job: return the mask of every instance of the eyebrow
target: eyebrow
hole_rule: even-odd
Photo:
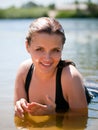
[[[59,47],[55,47],[52,49],[62,49]]]
[[[58,50],[62,50],[62,48],[58,47],[53,47],[55,48],[51,48],[51,50],[58,49]],[[43,48],[44,50],[44,47],[42,46],[37,46],[34,48]]]

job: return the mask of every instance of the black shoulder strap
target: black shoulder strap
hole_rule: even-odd
[[[65,66],[71,65],[76,66],[75,63],[70,60],[60,60],[60,61],[57,67],[60,68],[67,67]]]
[[[67,109],[68,107],[69,109],[68,104],[64,99],[62,90],[61,81],[61,77],[62,69],[64,68],[59,68],[57,69],[56,82],[56,97],[55,101],[56,105],[56,111],[57,113],[61,112],[59,113],[66,111],[67,111]]]
[[[26,78],[25,85],[25,90],[27,95],[27,99],[29,102],[29,97],[28,92],[30,84],[31,78],[32,78],[33,68],[33,64],[31,65]]]
[[[55,101],[56,105],[56,110],[57,114],[59,112],[64,112],[68,110],[69,109],[69,105],[68,104],[65,100],[63,96],[62,88],[61,81],[61,75],[63,68],[64,67],[65,67],[71,64],[75,66],[75,64],[73,62],[69,61],[60,61],[58,65],[56,77],[56,97]]]

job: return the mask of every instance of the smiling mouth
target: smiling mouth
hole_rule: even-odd
[[[42,63],[41,61],[41,65],[45,67],[49,67],[53,64],[49,63]]]

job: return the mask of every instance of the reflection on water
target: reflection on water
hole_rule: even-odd
[[[28,130],[32,130],[36,129],[38,130],[42,129],[49,130],[47,129],[51,130],[49,129],[54,130],[69,130],[80,129],[82,130],[86,128],[87,121],[87,117],[86,116],[82,116],[70,115],[64,114],[66,115],[60,115],[44,116],[31,116],[33,117],[26,115],[24,120],[20,119],[17,117],[15,117],[15,121],[14,119],[17,128],[19,129],[22,128],[20,129],[24,128]]]
[[[26,114],[25,113],[25,118],[23,119],[21,119],[15,116],[14,119],[15,124],[18,130],[19,129],[23,129],[23,128],[27,130],[32,130],[36,129],[38,130],[43,129],[48,130],[52,129],[50,130],[85,130],[83,129],[88,130],[96,130],[96,129],[98,126],[98,97],[95,98],[91,100],[93,101],[89,104],[88,109],[89,107],[88,112],[88,116],[85,115],[85,116],[81,114],[72,113],[68,113],[68,112],[64,114],[60,115],[44,116],[33,116]]]

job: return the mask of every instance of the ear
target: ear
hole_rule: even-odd
[[[30,44],[29,46],[27,39],[25,42],[25,46],[28,53],[30,52]]]

